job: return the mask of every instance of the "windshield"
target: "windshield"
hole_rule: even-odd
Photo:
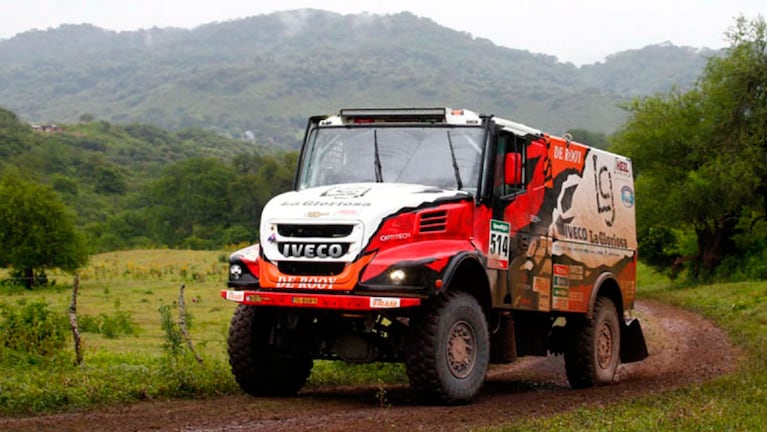
[[[310,133],[301,168],[299,189],[327,185],[357,182],[377,182],[422,184],[448,189],[459,189],[476,192],[481,161],[483,129],[478,127],[421,127],[336,127],[314,128]]]

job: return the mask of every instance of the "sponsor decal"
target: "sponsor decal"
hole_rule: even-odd
[[[602,231],[595,232],[584,227],[567,224],[562,224],[557,227],[558,232],[566,239],[588,242],[598,245],[621,248],[628,248],[628,242],[627,238],[619,237],[615,234]]]
[[[327,212],[315,211],[311,211],[306,213],[306,217],[311,218],[316,218],[328,216],[331,214]]]
[[[629,186],[623,186],[621,190],[621,200],[625,207],[630,208],[634,206],[635,199],[633,189]]]
[[[597,212],[601,215],[605,215],[604,223],[609,227],[612,227],[615,220],[615,201],[613,191],[613,187],[612,176],[607,166],[598,167],[598,157],[595,153],[593,157],[595,189],[596,189],[596,196]]]
[[[355,216],[359,215],[360,211],[355,209],[339,209],[334,212],[334,216],[338,217],[345,216]]]
[[[396,234],[391,234],[381,235],[378,239],[382,242],[384,242],[392,240],[405,240],[411,237],[411,233],[394,233]]]
[[[498,269],[507,270],[509,265],[510,223],[497,220],[491,220],[488,253],[488,267]]]
[[[555,264],[554,267],[553,286],[552,293],[552,308],[557,309],[569,309],[569,275],[570,269],[568,265]]]
[[[240,302],[244,300],[244,292],[240,291],[227,291],[226,294],[226,299],[232,301]]]
[[[279,276],[276,288],[314,289],[320,290],[325,289],[332,289],[333,285],[336,281],[338,277],[310,276]]]
[[[319,200],[308,200],[304,201],[283,201],[279,206],[294,207],[302,206],[307,207],[371,207],[373,203],[362,201],[341,201]]]
[[[583,280],[584,274],[584,267],[580,265],[571,265],[569,269],[569,276],[571,280]]]
[[[292,297],[291,301],[293,304],[314,305],[318,304],[318,299],[314,297]]]
[[[313,258],[339,258],[343,256],[348,245],[340,243],[298,243],[284,242],[279,244],[279,249],[283,256],[288,257]]]
[[[561,160],[577,164],[581,164],[584,160],[583,155],[583,150],[578,148],[573,147],[556,146],[554,149],[554,159]]]
[[[267,302],[271,299],[268,297],[262,297],[261,295],[255,294],[254,295],[250,295],[247,297],[247,301],[255,303]]]
[[[323,197],[327,197],[337,199],[354,199],[362,197],[370,191],[370,187],[350,186],[337,186],[329,189],[320,195]]]
[[[545,311],[550,311],[551,291],[551,287],[549,278],[538,276],[533,277],[533,291],[538,293],[538,310]]]
[[[570,270],[569,266],[560,264],[554,264],[553,268],[554,272],[554,274],[560,276],[564,276],[566,277],[570,275]]]
[[[276,238],[275,226],[271,224],[270,229],[270,233],[267,239],[267,242],[271,243],[275,243],[277,241]]]
[[[617,159],[616,158],[615,173],[623,176],[630,177],[631,175],[631,171],[629,162],[625,160]]]
[[[379,297],[370,297],[370,308],[396,308],[400,307],[400,303],[401,303],[399,298]]]
[[[564,238],[575,240],[588,241],[590,237],[589,232],[585,227],[578,226],[567,224],[563,224],[559,227],[560,234],[562,234]]]

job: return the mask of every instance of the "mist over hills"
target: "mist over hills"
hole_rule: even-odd
[[[0,42],[0,105],[33,122],[75,122],[85,113],[113,123],[146,123],[169,129],[199,127],[235,137],[253,137],[257,142],[295,149],[308,116],[351,106],[442,106],[461,107],[494,114],[555,133],[577,127],[610,134],[627,118],[620,105],[633,97],[668,91],[672,86],[687,87],[701,74],[707,58],[717,52],[663,44],[613,54],[601,63],[578,67],[549,56],[503,47],[407,13],[388,15],[344,15],[306,8],[205,25],[193,29],[161,28],[119,33],[88,25],[64,25],[52,30],[26,32]]]

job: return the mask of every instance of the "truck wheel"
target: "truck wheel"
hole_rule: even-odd
[[[411,387],[422,397],[428,401],[449,404],[463,404],[471,402],[477,394],[484,381],[489,361],[489,338],[487,324],[483,311],[477,301],[467,293],[457,292],[449,292],[436,300],[421,313],[411,319],[407,340],[406,367]]]
[[[255,396],[294,396],[305,384],[313,366],[313,361],[311,357],[294,353],[282,352],[270,343],[274,327],[278,320],[277,311],[243,305],[239,305],[232,318],[229,331],[228,346],[229,362],[235,379],[243,391]]]
[[[620,331],[618,315],[613,301],[606,297],[598,297],[595,303],[592,320],[582,317],[568,319],[567,326],[571,336],[571,340],[565,352],[565,365],[567,377],[572,388],[583,388],[611,383],[619,363],[620,341]]]

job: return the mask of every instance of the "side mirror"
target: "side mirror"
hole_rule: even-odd
[[[504,177],[506,185],[518,185],[522,183],[521,174],[521,155],[518,153],[507,153],[505,156],[505,170]]]

